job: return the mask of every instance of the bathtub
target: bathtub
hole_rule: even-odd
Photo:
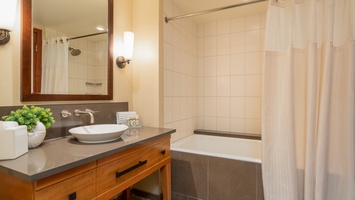
[[[259,140],[244,139],[240,138],[215,136],[198,134],[194,134],[176,142],[171,144],[171,150],[176,151],[188,153],[204,155],[224,158],[237,160],[257,163],[261,163],[261,141]]]
[[[193,199],[212,200],[221,199],[225,200],[246,199],[263,199],[263,192],[261,166],[261,141],[257,140],[196,134],[194,134],[171,144],[171,151],[172,163],[171,167],[172,179],[172,195],[173,199]]]

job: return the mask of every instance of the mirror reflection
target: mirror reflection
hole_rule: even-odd
[[[32,20],[33,34],[32,39],[33,43],[32,56],[32,86],[33,84],[32,93],[39,94],[54,94],[107,95],[108,51],[108,36],[107,32],[108,26],[108,1],[102,0],[63,0],[59,1],[55,0],[32,0],[33,22]]]

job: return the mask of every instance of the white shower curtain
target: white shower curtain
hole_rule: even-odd
[[[268,10],[265,43],[265,64],[264,68],[262,126],[263,154],[262,167],[265,200],[355,200],[355,194],[355,106],[355,7],[355,0],[271,0]]]
[[[66,37],[58,37],[56,38],[52,38],[44,42],[43,51],[42,66],[41,94],[68,94],[68,50],[69,44]]]

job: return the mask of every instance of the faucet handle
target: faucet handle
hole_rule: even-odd
[[[67,110],[62,110],[61,112],[61,116],[64,118],[66,118],[70,116],[71,116],[72,113]]]

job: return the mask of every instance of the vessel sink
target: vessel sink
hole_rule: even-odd
[[[128,126],[124,125],[112,124],[101,124],[97,125],[92,125],[82,126],[70,129],[69,132],[81,142],[84,143],[101,143],[113,141],[119,139],[124,132],[124,131],[128,129]]]

